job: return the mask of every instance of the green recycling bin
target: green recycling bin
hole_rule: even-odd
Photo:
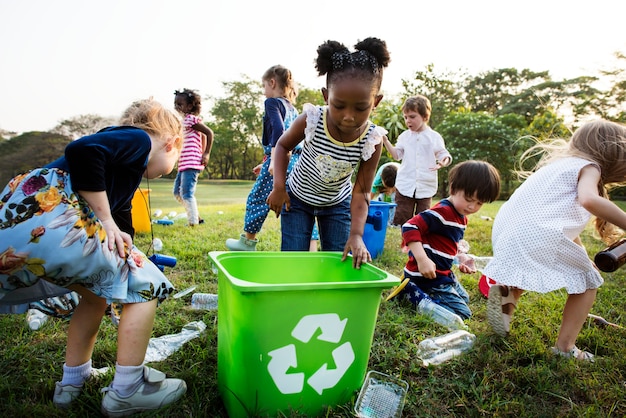
[[[359,270],[353,268],[351,260],[341,261],[342,254],[333,252],[227,252],[215,251],[208,254],[218,271],[218,388],[230,417],[289,415],[293,411],[311,416],[321,415],[326,407],[333,407],[348,402],[360,388],[365,378],[377,315],[382,297],[382,290],[400,284],[400,279],[370,264],[362,265]]]

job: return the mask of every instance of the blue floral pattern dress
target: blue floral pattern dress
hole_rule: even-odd
[[[0,194],[0,304],[31,302],[67,292],[66,286],[80,284],[109,303],[132,303],[149,301],[155,299],[161,302],[174,291],[174,287],[159,269],[140,251],[135,247],[127,249],[125,258],[120,257],[116,249],[108,250],[108,238],[99,220],[89,206],[73,189],[70,174],[61,168],[39,168],[13,178]],[[127,140],[135,146],[137,140],[135,132]],[[19,298],[11,297],[15,293],[24,293]],[[138,142],[145,144],[145,138]],[[148,157],[140,157],[147,162]]]

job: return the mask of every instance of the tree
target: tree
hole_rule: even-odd
[[[74,139],[89,135],[94,133],[105,127],[113,125],[116,123],[116,119],[111,117],[105,117],[94,114],[84,114],[67,119],[62,121],[49,132],[65,136]]]
[[[506,196],[511,193],[512,180],[516,177],[513,172],[513,168],[518,157],[525,148],[518,140],[521,136],[522,129],[526,126],[522,116],[516,115],[505,115],[496,117],[485,112],[473,112],[464,111],[451,113],[438,127],[438,131],[443,137],[446,143],[446,147],[453,157],[453,164],[468,160],[483,160],[491,163],[499,170],[502,180],[502,196]],[[445,184],[439,190],[445,194],[446,190]]]
[[[224,179],[236,178],[251,179],[255,177],[251,169],[262,160],[263,151],[261,145],[263,105],[262,100],[261,84],[244,75],[244,80],[240,81],[222,82],[225,96],[218,99],[208,98],[215,101],[210,113],[212,118],[209,125],[215,134],[213,147],[208,169],[211,176]]]
[[[316,89],[304,88],[300,88],[298,94],[295,105],[301,112],[302,106],[305,103],[310,103],[316,105],[324,105],[324,99],[322,94],[320,90]]]
[[[603,96],[603,101],[604,107],[600,113],[603,118],[619,122],[626,123],[626,69],[618,67],[608,70],[601,70],[601,74],[610,84],[610,88]],[[622,63],[626,61],[626,54],[616,51],[615,56],[618,62]]]
[[[55,160],[63,155],[65,147],[71,140],[70,138],[57,134],[46,132],[35,132],[27,132],[8,140],[0,142],[0,184],[5,185],[13,177],[34,168],[41,167]]]
[[[403,80],[402,83],[405,93],[401,96],[402,102],[407,97],[417,94],[425,95],[431,101],[432,110],[429,125],[436,130],[437,126],[446,118],[449,113],[466,107],[466,103],[462,94],[463,88],[461,81],[463,76],[462,73],[449,72],[441,73],[435,73],[434,64],[429,64],[424,71],[417,71],[413,80]]]

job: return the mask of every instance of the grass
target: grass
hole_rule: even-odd
[[[395,302],[381,302],[369,362],[368,369],[394,375],[409,382],[410,387],[403,413],[404,417],[626,417],[626,330],[585,325],[578,339],[578,346],[596,353],[600,358],[593,364],[583,364],[554,357],[549,351],[556,338],[566,293],[559,291],[543,295],[530,293],[524,295],[515,314],[510,338],[502,339],[492,334],[486,322],[486,300],[478,290],[479,273],[472,275],[459,274],[459,278],[471,296],[470,306],[474,315],[467,323],[477,339],[473,350],[440,366],[422,367],[416,355],[417,344],[425,338],[445,333],[446,329],[418,315],[406,306]],[[52,319],[37,331],[29,331],[23,315],[1,315],[2,338],[0,346],[0,394],[3,416],[83,417],[100,415],[101,387],[109,383],[112,374],[87,384],[83,394],[68,411],[58,411],[51,402],[55,382],[61,378],[68,321]],[[173,268],[166,268],[166,274],[179,290],[196,284],[198,292],[217,293],[217,278],[206,255],[211,250],[225,250],[224,241],[230,237],[237,237],[242,229],[246,196],[251,186],[251,182],[211,182],[202,180],[197,189],[200,212],[206,223],[190,230],[182,220],[171,226],[154,225],[154,235],[164,242],[163,254],[175,256],[179,263]],[[151,365],[172,376],[185,379],[189,391],[182,400],[170,407],[144,416],[173,417],[227,417],[217,386],[217,314],[213,311],[194,311],[189,308],[189,298],[170,299],[159,308],[153,337],[177,333],[189,322],[202,320],[208,326],[205,335],[188,342],[166,359]],[[621,269],[612,274],[604,274],[605,283],[600,289],[592,312],[616,323],[624,323],[626,270]],[[475,255],[491,255],[490,233],[492,222],[481,217],[495,217],[501,201],[486,206],[470,218],[466,239]],[[384,253],[372,264],[400,277],[406,256],[399,250],[400,234],[398,229],[388,228]],[[116,327],[106,318],[102,325],[93,358],[95,368],[115,365]],[[171,196],[171,181],[161,180],[149,184],[152,213],[159,208],[165,213],[184,211]],[[279,221],[270,214],[259,237],[258,250],[278,251],[280,246]],[[356,391],[350,403],[327,409],[326,417],[352,417]],[[591,256],[604,247],[587,228],[582,239]],[[152,236],[149,232],[136,236],[138,247],[148,253]]]

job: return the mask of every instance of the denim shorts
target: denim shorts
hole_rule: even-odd
[[[281,251],[308,251],[316,219],[319,232],[321,251],[343,251],[349,237],[351,216],[350,211],[351,198],[349,197],[337,204],[323,207],[310,205],[297,198],[288,190],[290,201],[290,210],[286,211],[284,207],[281,212],[281,228],[282,232]]]

